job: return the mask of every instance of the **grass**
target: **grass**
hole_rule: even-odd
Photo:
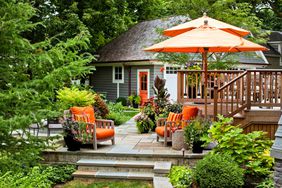
[[[153,187],[151,183],[144,181],[114,181],[96,180],[95,182],[91,181],[85,181],[73,180],[75,181],[71,181],[61,187],[62,188],[151,188]]]

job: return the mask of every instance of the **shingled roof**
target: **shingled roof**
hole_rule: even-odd
[[[153,45],[160,36],[157,31],[158,28],[162,29],[166,29],[175,25],[188,21],[187,17],[181,16],[177,16],[175,17],[171,17],[167,18],[141,22],[134,26],[124,33],[106,45],[100,50],[98,52],[99,56],[98,61],[101,62],[114,62],[131,61],[135,61],[150,60],[155,59],[155,53],[143,52],[143,48]]]
[[[110,42],[99,50],[98,53],[99,55],[98,62],[120,62],[137,61],[156,60],[157,53],[152,53],[143,51],[144,48],[152,45],[157,42],[158,39],[160,39],[160,35],[157,31],[157,29],[166,29],[181,23],[187,22],[188,18],[185,16],[176,16],[172,17],[141,22],[137,24]],[[267,65],[268,63],[261,57],[262,53],[258,53],[252,52],[253,55],[241,53],[237,53],[233,55],[238,62],[249,64],[256,64]]]

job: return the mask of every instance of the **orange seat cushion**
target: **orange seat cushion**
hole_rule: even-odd
[[[114,129],[97,128],[96,128],[96,136],[98,140],[101,139],[105,139],[111,137],[113,137],[115,134]]]
[[[80,118],[79,117],[83,116],[83,115],[88,117],[88,123],[94,123],[96,119],[95,117],[94,110],[92,106],[89,106],[85,107],[71,107],[70,110],[71,112],[74,116],[74,118],[78,118],[80,119],[74,119],[78,121],[83,120]],[[85,122],[85,119],[84,120]]]
[[[156,134],[157,134],[162,137],[164,137],[164,126],[159,126],[158,128],[157,126],[155,130]],[[170,129],[171,128],[167,127],[167,136],[171,135],[170,134]],[[172,133],[173,132],[178,129],[177,127],[173,127],[172,129]]]
[[[176,113],[170,112],[168,116],[167,121],[177,121],[175,122],[180,121],[181,121],[182,117],[182,114],[178,114]]]
[[[158,128],[157,126],[155,130],[156,134],[158,134],[160,136],[164,137],[164,133],[165,129],[164,131],[164,126],[158,126]],[[169,136],[170,132],[170,128],[167,128],[167,136]]]
[[[198,113],[198,109],[199,110],[197,107],[191,106],[184,106],[182,111],[183,117],[182,115],[182,120],[190,120],[196,117],[197,117]]]

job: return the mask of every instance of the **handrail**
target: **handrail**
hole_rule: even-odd
[[[219,92],[227,87],[238,80],[244,76],[249,72],[246,71],[244,72],[240,75],[229,82],[227,83],[223,86],[218,89],[218,93]]]

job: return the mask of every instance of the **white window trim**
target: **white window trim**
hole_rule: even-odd
[[[112,69],[112,82],[115,83],[124,83],[124,66],[122,65],[115,65],[117,66],[113,66]],[[115,77],[115,68],[118,67],[122,67],[122,79],[120,80],[116,80]]]
[[[150,96],[150,69],[137,69],[137,95],[141,94],[139,92],[140,85],[139,78],[139,73],[142,72],[147,72],[148,74],[148,78],[147,76],[148,82],[148,86],[147,95],[149,100]]]

